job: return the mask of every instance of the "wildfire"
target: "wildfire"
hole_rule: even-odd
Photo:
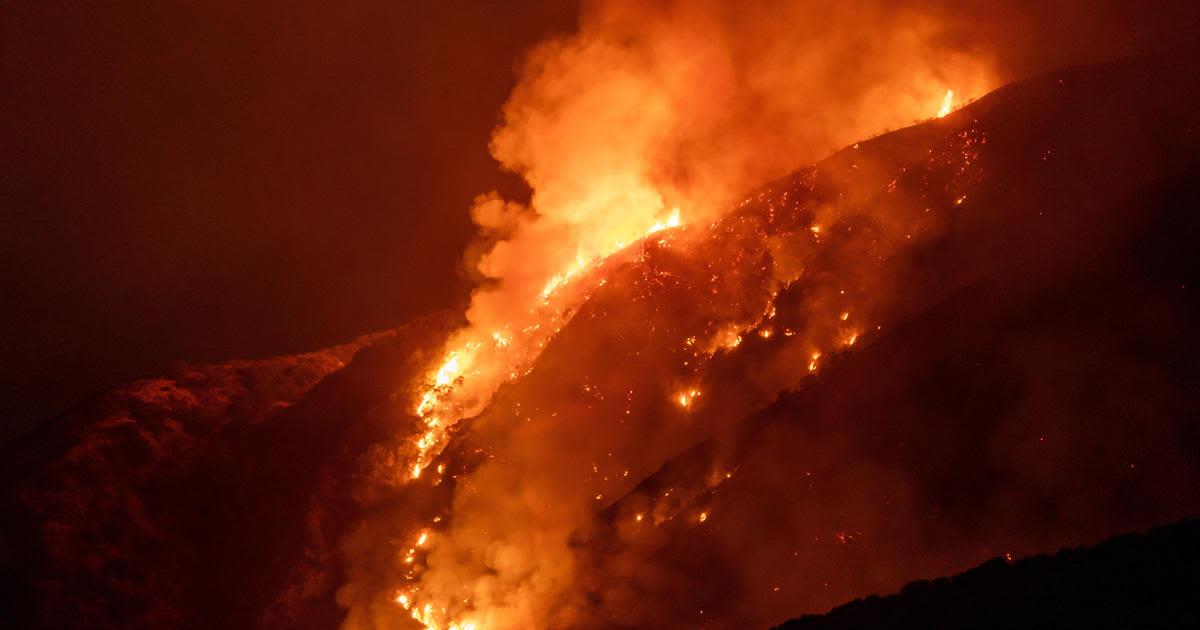
[[[677,397],[677,401],[680,406],[685,408],[689,406],[695,398],[701,394],[700,390],[692,389],[687,391],[679,393]]]
[[[457,423],[482,409],[502,383],[525,373],[547,343],[569,319],[556,315],[586,299],[603,281],[592,283],[574,282],[583,276],[582,272],[596,267],[630,243],[650,235],[681,225],[680,211],[676,207],[667,219],[658,221],[640,231],[636,238],[614,238],[612,247],[589,261],[577,259],[574,264],[552,276],[540,295],[540,302],[503,330],[481,335],[469,330],[460,331],[451,341],[440,365],[429,373],[429,385],[422,393],[415,411],[423,423],[425,431],[412,439],[413,462],[411,466],[411,479],[417,480],[449,441],[449,432]],[[454,624],[439,621],[448,615],[447,609],[435,610],[431,604],[418,606],[418,591],[411,590],[397,594],[395,602],[410,613],[413,619],[430,630],[476,630],[479,622],[461,620]],[[417,550],[430,542],[429,529],[421,531],[414,545],[404,553],[403,562],[411,566],[417,558]],[[679,394],[680,405],[687,407],[700,392],[694,389]],[[443,464],[436,467],[440,475],[444,469]]]
[[[425,431],[413,440],[415,454],[410,477],[417,480],[446,443],[450,431],[458,422],[482,409],[501,384],[525,373],[547,343],[568,320],[556,315],[585,300],[598,284],[574,283],[584,271],[595,268],[629,244],[655,233],[680,226],[682,222],[679,209],[675,208],[667,219],[658,221],[631,237],[614,239],[614,245],[589,261],[578,259],[567,268],[552,276],[540,295],[540,303],[519,315],[521,319],[510,323],[507,329],[480,335],[468,329],[460,332],[451,343],[440,366],[432,373],[431,384],[422,394],[416,412],[423,422]]]
[[[665,223],[661,222],[657,222],[648,230],[647,234],[651,234],[673,227],[677,227],[680,223],[679,209],[675,207],[670,218]]]
[[[942,106],[937,115],[938,119],[944,117],[952,111],[952,103],[954,94],[953,91],[948,89],[943,99]]]
[[[409,616],[428,630],[501,630],[534,626],[539,598],[552,601],[564,560],[542,553],[576,514],[561,519],[557,494],[553,504],[529,490],[529,505],[517,505],[497,519],[490,504],[481,513],[459,509],[459,501],[490,497],[487,474],[515,463],[538,472],[540,452],[505,450],[501,443],[486,468],[444,452],[460,424],[484,412],[500,388],[529,374],[543,351],[619,265],[630,259],[616,254],[647,238],[643,262],[677,238],[670,230],[686,224],[676,203],[683,203],[690,220],[730,237],[695,280],[664,265],[634,300],[654,305],[656,286],[689,291],[703,283],[701,308],[721,304],[696,319],[704,324],[687,330],[646,310],[647,326],[676,346],[681,365],[650,396],[657,411],[678,405],[678,417],[703,428],[701,408],[718,404],[718,398],[697,405],[699,395],[718,396],[720,390],[707,382],[706,362],[768,347],[790,347],[789,359],[802,349],[793,377],[815,373],[823,352],[838,353],[853,345],[873,311],[840,297],[835,311],[795,313],[793,303],[775,299],[801,272],[771,270],[767,250],[741,245],[768,237],[800,250],[835,245],[849,234],[837,212],[789,216],[787,206],[770,207],[770,220],[756,225],[719,217],[717,205],[747,183],[725,174],[740,171],[729,167],[773,154],[771,142],[789,148],[808,134],[807,124],[733,143],[722,134],[695,138],[733,151],[723,162],[674,149],[672,132],[690,119],[674,110],[692,101],[692,96],[663,93],[665,73],[607,75],[609,67],[629,68],[624,49],[596,46],[552,48],[529,65],[534,71],[504,111],[505,120],[493,138],[492,153],[504,166],[526,178],[535,192],[527,205],[504,201],[496,194],[478,198],[471,214],[484,239],[498,238],[477,267],[491,281],[476,291],[466,314],[469,324],[453,333],[420,373],[415,395],[405,402],[415,410],[417,429],[397,450],[395,464],[406,482],[422,488],[441,483],[447,467],[455,507],[388,540],[405,584],[397,591],[373,591],[371,605],[382,600],[389,615]],[[555,492],[577,492],[585,510],[601,511],[619,504],[639,476],[620,440],[614,440],[607,465],[598,451],[588,477],[556,479]],[[617,511],[630,531],[644,532],[667,523],[706,523],[714,506],[697,509],[699,499],[681,484],[653,498],[657,503]],[[637,421],[640,404],[632,389],[600,388],[592,380],[562,417],[594,408],[613,413],[615,424]],[[558,415],[565,407],[547,408],[544,400],[519,400],[514,423]],[[927,115],[932,102],[921,98],[881,119],[903,121]],[[937,93],[923,82],[915,89],[906,82],[895,94]],[[948,89],[938,117],[949,115],[955,94]],[[883,126],[872,118],[871,129],[849,129],[847,141]],[[618,391],[627,401],[621,409],[604,407]],[[971,94],[976,88],[956,75],[952,83]],[[733,475],[722,466],[711,483],[722,483]],[[818,315],[826,323],[810,326],[799,316]],[[547,585],[547,593],[526,593],[528,584]],[[747,179],[775,169],[745,168]],[[706,113],[712,107],[706,95],[694,104]],[[528,528],[538,536],[527,540],[513,533]],[[538,481],[504,486],[537,489]],[[693,85],[692,75],[684,73],[678,85]],[[600,54],[597,67],[579,63]],[[696,257],[676,256],[690,265]],[[487,560],[473,557],[486,548]],[[555,65],[560,55],[571,63]]]
[[[408,611],[413,619],[429,630],[476,630],[480,627],[476,621],[466,621],[445,625],[439,624],[435,616],[435,610],[431,604],[427,604],[422,607],[417,607],[413,601],[405,594],[401,593],[395,599],[396,603]],[[442,614],[445,614],[445,610],[441,610]]]
[[[449,440],[450,431],[460,422],[480,412],[501,385],[528,373],[546,344],[570,321],[571,314],[604,283],[604,261],[621,249],[611,249],[592,259],[577,258],[551,277],[533,305],[497,330],[476,331],[468,329],[452,336],[438,364],[426,371],[426,389],[421,393],[416,410],[425,430],[413,439],[412,478],[419,478],[423,470],[433,463]],[[706,360],[736,351],[753,335],[781,344],[803,344],[808,373],[816,373],[823,354],[848,350],[863,332],[862,319],[869,315],[861,305],[846,303],[821,315],[830,319],[828,333],[797,332],[786,325],[793,315],[779,297],[792,281],[764,275],[755,281],[765,283],[753,308],[738,314],[714,316],[702,330],[680,330],[677,340],[685,382],[701,383]],[[513,627],[495,602],[482,603],[471,592],[424,578],[437,569],[427,560],[452,538],[432,533],[432,525],[415,533],[415,542],[400,554],[410,585],[394,597],[394,602],[428,630],[478,630]],[[640,526],[648,521],[657,527],[678,517],[693,523],[706,523],[711,512],[682,507],[667,507],[688,491],[672,488],[655,500],[672,499],[631,517]],[[824,240],[840,238],[836,220],[825,225],[826,237],[814,239],[823,229],[816,224],[796,225],[794,234],[803,236],[803,247],[825,247]],[[678,209],[667,217],[643,226],[639,238],[617,239],[613,243],[635,242],[681,224]],[[667,400],[692,413],[702,390],[690,384],[667,394]],[[726,263],[733,267],[713,267],[712,283],[719,283],[719,273],[742,274],[755,269],[739,254]],[[611,501],[615,489],[618,503],[623,491],[616,487],[585,487],[592,502]],[[603,396],[589,381],[580,388],[591,397],[603,401]],[[835,290],[840,302],[853,294],[848,287]],[[592,463],[592,474],[601,477],[601,466]],[[719,222],[710,226],[718,234],[726,228]],[[445,464],[438,464],[439,481]],[[732,476],[726,472],[718,484]]]
[[[450,383],[460,371],[460,365],[461,355],[458,353],[452,353],[450,357],[438,371],[435,381],[438,386],[442,386]]]

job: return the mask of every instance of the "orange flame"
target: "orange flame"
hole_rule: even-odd
[[[942,106],[937,115],[938,119],[944,117],[952,111],[952,103],[954,94],[953,91],[948,89],[942,102]]]
[[[515,330],[512,322],[505,330],[482,334],[470,327],[459,331],[448,345],[444,360],[430,378],[431,384],[422,394],[415,412],[424,423],[424,432],[413,441],[414,449],[411,477],[416,480],[446,444],[450,431],[458,422],[479,412],[489,401],[500,385],[528,371],[546,344],[569,319],[558,315],[585,300],[599,283],[571,285],[581,272],[592,269],[631,243],[658,232],[681,225],[680,211],[676,207],[665,221],[658,221],[637,233],[614,237],[610,245],[589,261],[581,260],[552,276],[540,295],[540,302],[519,316],[518,322],[526,325]]]

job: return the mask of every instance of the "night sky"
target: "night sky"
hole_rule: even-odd
[[[305,351],[342,342],[460,302],[469,290],[458,265],[471,230],[466,210],[474,196],[495,188],[520,191],[518,178],[502,174],[488,154],[488,137],[515,79],[514,67],[522,50],[555,31],[573,28],[575,7],[569,2],[522,3],[519,8],[476,2],[411,3],[375,0],[346,4],[271,1],[217,2],[5,3],[1,25],[3,104],[0,131],[4,168],[0,268],[2,363],[0,394],[3,439],[122,381],[164,368],[173,360],[207,361]]]

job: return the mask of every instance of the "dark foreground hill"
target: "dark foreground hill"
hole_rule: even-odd
[[[545,350],[531,371],[505,388],[438,463],[461,476],[411,478],[392,458],[420,428],[413,411],[420,374],[436,361],[456,315],[433,316],[379,337],[312,355],[178,369],[90,401],[0,451],[0,604],[14,628],[333,628],[343,620],[343,603],[390,616],[379,626],[412,627],[393,600],[406,540],[474,488],[481,460],[521,465],[495,506],[536,491],[560,492],[488,530],[536,528],[544,505],[582,504],[555,537],[538,538],[572,557],[573,629],[762,627],[874,592],[889,592],[922,576],[953,574],[996,555],[1026,556],[1200,515],[1200,277],[1200,92],[1194,59],[1156,58],[1066,71],[1005,88],[950,116],[861,143],[762,190],[684,247],[667,234],[631,254]],[[722,330],[739,324],[702,373],[693,371],[689,326]],[[684,378],[704,393],[682,409],[675,401]],[[471,517],[449,513],[443,526]]]
[[[809,615],[781,624],[776,630],[861,630],[959,628],[1200,628],[1200,521],[1190,520],[1154,529],[1148,533],[1120,535],[1095,546],[1066,549],[1051,556],[1041,555],[1015,560],[997,558],[952,577],[909,583],[897,594],[860,599],[838,607],[824,615]]]

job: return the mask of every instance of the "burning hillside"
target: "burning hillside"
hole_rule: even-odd
[[[1047,551],[1200,513],[1200,481],[1194,283],[1199,99],[1191,63],[1155,58],[1060,72],[1004,88],[938,119],[944,91],[931,93],[927,122],[855,144],[814,165],[764,186],[723,212],[664,198],[595,241],[571,240],[581,224],[528,222],[530,211],[489,195],[474,211],[496,244],[482,260],[527,281],[480,293],[465,317],[444,313],[330,354],[191,369],[101,397],[6,450],[5,589],[31,624],[51,627],[526,628],[764,627],[912,580],[960,571],[990,557]],[[570,256],[545,253],[555,264],[514,272],[513,242],[558,225],[536,242],[567,244]]]
[[[765,187],[711,224],[658,230],[569,280],[553,281],[541,298],[577,292],[557,307],[531,358],[456,413],[471,420],[456,431],[418,433],[414,480],[397,480],[396,511],[369,521],[351,537],[352,580],[340,596],[351,608],[350,627],[388,625],[404,614],[431,628],[610,627],[767,624],[798,605],[810,610],[926,572],[941,572],[986,548],[1036,549],[1030,541],[1005,534],[1034,509],[1021,484],[1054,484],[1034,467],[974,463],[1006,439],[1039,464],[1029,414],[1055,416],[1058,445],[1088,443],[1076,416],[1096,401],[1069,403],[1078,385],[1012,373],[995,317],[1008,326],[1011,308],[1035,308],[1057,285],[1146,229],[1145,216],[1125,210],[1159,174],[1185,168],[1197,158],[1189,117],[1152,130],[1129,117],[1141,104],[1095,99],[1088,86],[1132,79],[1141,66],[1125,66],[1070,73],[1008,89],[950,117],[850,147],[821,164]],[[476,364],[505,356],[506,336],[492,346],[466,345],[483,359],[451,351],[416,410],[426,427],[440,431],[447,416],[431,410],[482,375]],[[1012,336],[1040,337],[1039,362],[1061,353],[1112,353],[1112,369],[1132,363],[1119,351],[1073,348],[1092,321],[1070,327],[1053,311]],[[1038,543],[1106,533],[1084,527],[1117,506],[1089,502],[1067,509],[1045,496],[1055,514],[1038,533]],[[1190,403],[1168,390],[1151,399],[1106,385],[1146,430],[1163,417],[1163,440]],[[1192,513],[1196,496],[1150,499],[1128,523]],[[1044,122],[1128,120],[1102,138],[1063,138]],[[1080,162],[1120,163],[1120,178],[1086,181],[1087,197],[1078,197]],[[962,500],[1016,493],[1016,512],[984,503],[943,523]],[[1169,77],[1139,94],[1158,93],[1163,101],[1196,96]],[[1070,479],[1091,467],[1139,465],[1077,453]],[[989,353],[968,378],[949,349]],[[1175,474],[1195,475],[1194,461],[1188,459],[1164,465]],[[1073,307],[1115,308],[1084,294]],[[1102,488],[1123,487],[1130,481],[1101,475]],[[980,313],[987,292],[1004,298]],[[843,428],[826,436],[825,417]],[[954,318],[978,318],[967,331]],[[1061,326],[1072,328],[1069,339],[1052,334]],[[956,474],[980,485],[961,489]],[[450,440],[436,458],[428,447]]]

